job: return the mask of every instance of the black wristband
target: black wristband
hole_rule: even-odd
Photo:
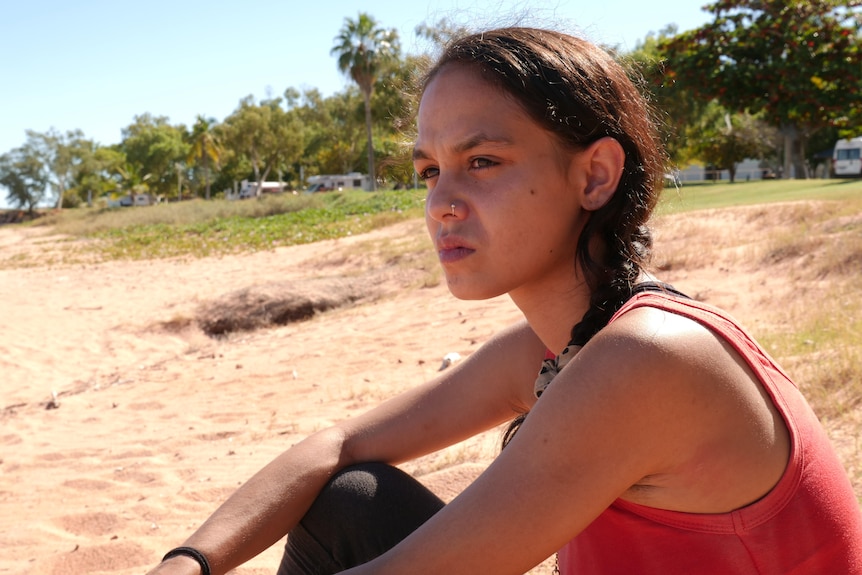
[[[182,555],[190,557],[197,561],[201,569],[201,575],[211,575],[211,570],[207,558],[199,551],[190,547],[179,547],[170,551],[163,557],[162,561],[165,561],[173,557]]]

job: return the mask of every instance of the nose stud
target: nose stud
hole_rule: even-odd
[[[455,204],[454,202],[450,204],[451,211],[451,215],[454,216],[455,216]]]

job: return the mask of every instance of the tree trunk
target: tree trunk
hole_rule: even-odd
[[[268,176],[271,170],[271,166],[266,166],[264,172],[260,175],[259,169],[255,168],[255,172],[257,180],[256,198],[261,199],[263,194],[263,184]]]
[[[62,210],[63,206],[63,200],[65,193],[65,183],[64,179],[60,179],[57,183],[57,187],[58,197],[57,202],[55,208],[58,210]]]
[[[255,149],[253,149],[251,153],[251,158],[253,171],[255,179],[257,183],[257,188],[255,191],[255,197],[259,198],[261,194],[262,184],[263,179],[261,177],[259,163],[259,159]]]
[[[202,153],[204,166],[205,186],[205,194],[206,200],[210,200],[210,188],[208,160],[208,155],[204,149],[204,152]]]
[[[782,131],[784,138],[784,152],[783,167],[781,175],[781,179],[789,179],[791,171],[792,159],[793,136],[783,128]]]
[[[784,157],[782,179],[791,179],[791,167],[795,172],[793,177],[796,179],[808,179],[808,171],[807,166],[804,160],[804,149],[802,132],[793,125],[786,124],[781,126],[780,131],[784,137]]]
[[[807,162],[805,160],[805,138],[803,135],[799,135],[797,139],[797,146],[795,149],[794,160],[796,179],[808,179],[810,175]]]
[[[365,116],[367,135],[368,161],[368,168],[371,181],[371,190],[376,192],[376,174],[374,160],[374,155],[372,131],[371,95],[372,92],[363,90],[364,101],[365,105]]]

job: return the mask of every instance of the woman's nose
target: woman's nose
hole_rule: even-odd
[[[465,215],[466,205],[453,195],[440,188],[439,183],[428,195],[426,199],[426,210],[429,216],[433,219],[440,222],[453,218],[461,218]]]

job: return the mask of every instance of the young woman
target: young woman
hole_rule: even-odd
[[[458,299],[490,298],[507,292],[522,311],[526,321],[504,330],[457,367],[363,415],[306,438],[254,476],[152,573],[169,574],[225,573],[289,534],[280,573],[421,574],[519,574],[557,552],[561,573],[862,574],[862,518],[852,488],[818,421],[788,376],[728,317],[648,277],[645,268],[651,241],[646,225],[660,189],[664,163],[646,105],[620,66],[594,45],[557,32],[529,29],[503,29],[464,38],[451,45],[425,79],[418,116],[415,169],[428,184],[426,219],[451,291]],[[501,454],[473,484],[447,505],[393,465],[447,446],[514,418]]]

